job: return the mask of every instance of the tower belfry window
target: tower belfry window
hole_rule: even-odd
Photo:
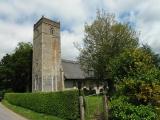
[[[50,34],[54,34],[54,29],[52,27],[50,30]]]

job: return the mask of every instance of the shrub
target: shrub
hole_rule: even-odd
[[[4,95],[4,91],[0,91],[0,102],[2,100]]]
[[[5,94],[5,95],[4,99],[8,101],[10,103],[14,105],[20,106],[25,108],[30,109],[36,112],[48,114],[56,116],[60,118],[73,120],[77,120],[79,117],[79,110],[78,95],[78,91],[62,91],[64,92],[59,92],[41,93],[9,93]]]
[[[8,90],[0,90],[0,101],[4,98],[4,94],[7,93],[12,92],[12,90],[10,89],[6,89]]]
[[[4,90],[0,90],[0,96],[4,97],[2,96],[4,96],[4,92],[6,92]]]
[[[148,83],[144,81],[131,78],[125,78],[122,83],[121,81],[117,86],[118,95],[123,95],[121,94],[128,96],[130,98],[130,102],[131,102],[138,105],[139,104],[143,104],[145,105],[150,104],[160,106],[159,102],[160,98],[160,84],[154,83],[155,82],[149,83]]]
[[[155,120],[156,118],[156,113],[154,109],[150,106],[146,106],[142,105],[137,106],[127,102],[128,99],[125,97],[120,97],[117,99],[111,100],[110,107],[111,105],[110,113],[111,111],[111,119],[116,120]]]

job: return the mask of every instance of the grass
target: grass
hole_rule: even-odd
[[[160,107],[158,108],[157,109],[157,116],[158,114],[157,118],[158,116],[158,120],[160,120]]]
[[[85,116],[86,120],[91,120],[95,119],[96,115],[100,115],[101,114],[103,110],[102,103],[102,96],[89,96],[85,97],[86,108],[86,112]]]
[[[3,100],[2,103],[4,105],[8,108],[15,112],[16,113],[17,113],[21,115],[30,120],[63,120],[54,116],[44,114],[35,112],[28,109],[27,109],[21,107],[9,104],[7,101]]]

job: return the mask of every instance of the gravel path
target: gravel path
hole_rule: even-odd
[[[19,115],[13,112],[0,103],[0,120],[28,120]]]

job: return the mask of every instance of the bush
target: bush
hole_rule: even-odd
[[[3,99],[4,95],[4,91],[0,91],[0,101]]]
[[[4,99],[8,101],[10,103],[14,105],[20,106],[25,108],[30,109],[36,112],[48,114],[56,116],[60,118],[73,120],[77,120],[79,117],[79,108],[78,95],[78,91],[62,91],[64,92],[59,92],[41,93],[9,93],[5,94],[5,95]]]
[[[0,90],[0,101],[4,98],[4,94],[12,91],[11,89],[6,89],[8,90]]]
[[[126,78],[122,81],[124,82],[120,82],[117,86],[117,88],[118,94],[116,95],[123,95],[121,94],[128,96],[130,98],[130,102],[132,102],[134,104],[142,104],[146,105],[149,104],[160,106],[159,102],[160,98],[160,84],[154,83],[155,82],[149,83],[148,83],[144,81],[131,78]]]
[[[111,111],[111,119],[114,120],[155,120],[156,118],[156,113],[152,106],[147,106],[141,105],[137,106],[127,102],[128,99],[125,97],[120,97],[117,99],[111,100],[110,107],[111,105],[110,113]]]

